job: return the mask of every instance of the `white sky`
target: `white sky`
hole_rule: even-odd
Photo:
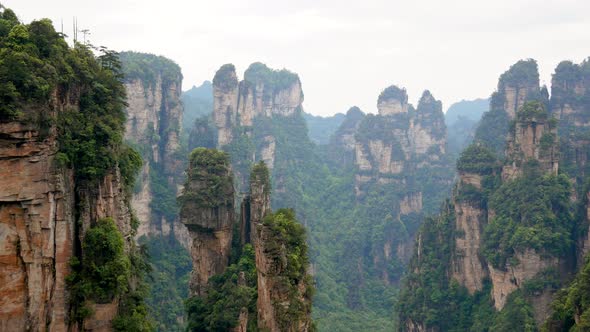
[[[489,96],[496,86],[498,76],[513,63],[522,58],[535,58],[539,63],[542,83],[549,85],[553,69],[562,60],[581,61],[590,55],[590,0],[391,0],[365,1],[342,0],[210,0],[206,1],[94,0],[0,0],[5,6],[14,10],[23,22],[48,16],[58,27],[63,18],[65,33],[71,35],[72,17],[77,16],[79,28],[91,30],[90,40],[95,45],[104,45],[116,50],[132,50],[153,53],[171,58],[183,68],[183,90],[210,79],[223,63],[235,63],[240,77],[251,62],[260,61],[274,68],[286,68],[299,74],[303,84],[306,111],[314,114],[327,115],[345,111],[355,104],[366,112],[376,112],[376,99],[381,90],[392,84],[406,87],[411,101],[415,104],[424,89],[429,89],[437,99],[442,99],[445,110],[452,102]]]

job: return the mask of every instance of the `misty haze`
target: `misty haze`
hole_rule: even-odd
[[[73,1],[0,0],[0,332],[39,331],[343,332],[370,331],[431,332],[460,331],[590,331],[590,92],[590,3],[581,0],[539,1],[526,0],[421,2],[283,1],[156,2],[131,0]]]

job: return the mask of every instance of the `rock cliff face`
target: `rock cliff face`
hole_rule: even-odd
[[[380,192],[387,210],[384,216],[387,220],[383,234],[377,235],[384,240],[372,244],[373,261],[386,283],[397,283],[400,272],[411,256],[411,245],[425,207],[433,210],[433,202],[438,202],[438,196],[449,189],[453,177],[445,171],[451,169],[444,157],[446,149],[446,130],[441,102],[436,100],[428,90],[424,92],[416,109],[408,104],[406,90],[391,86],[382,92],[378,100],[379,114],[360,117],[350,123],[349,128],[342,128],[334,138],[334,146],[345,152],[354,149],[353,160],[355,172],[354,185],[357,204],[365,205],[370,196]],[[427,184],[426,178],[436,174],[434,182]],[[397,268],[391,269],[391,260],[396,262]],[[383,206],[373,206],[374,210],[384,210]]]
[[[258,325],[260,329],[274,332],[287,331],[293,332],[300,331],[309,331],[311,327],[311,302],[307,289],[309,280],[301,279],[294,285],[286,284],[286,273],[288,261],[287,257],[288,253],[283,242],[277,254],[275,244],[277,240],[272,230],[263,224],[258,224],[256,230],[256,240],[255,244],[256,254],[256,263],[258,274],[258,297],[257,301],[258,319]],[[289,310],[302,310],[304,314],[291,322],[286,315]],[[288,290],[289,285],[294,290]]]
[[[256,164],[250,178],[250,193],[247,199],[250,206],[250,211],[247,218],[243,218],[250,225],[251,233],[250,239],[255,249],[255,253],[257,276],[257,318],[258,328],[274,332],[285,331],[309,331],[311,324],[310,312],[311,304],[307,291],[309,280],[305,278],[297,279],[294,286],[286,278],[289,250],[289,245],[277,233],[272,224],[264,219],[272,212],[270,206],[270,179],[268,170],[264,164]],[[290,321],[287,315],[288,310],[297,311],[304,310],[304,315],[295,317]]]
[[[181,90],[182,75],[179,67],[169,59],[148,54],[125,52],[120,54],[125,74],[125,86],[127,94],[127,121],[125,127],[125,139],[140,147],[144,161],[136,189],[133,196],[132,204],[140,223],[136,237],[147,235],[162,235],[166,236],[172,232],[186,248],[188,236],[176,219],[174,211],[170,214],[160,202],[171,198],[162,196],[162,187],[169,187],[172,196],[179,185],[182,172],[182,162],[175,154],[179,148],[179,141],[183,112],[181,100]]]
[[[222,66],[217,72],[213,81],[214,109],[213,117],[217,132],[217,147],[232,152],[234,170],[239,188],[247,189],[247,179],[249,175],[249,167],[255,162],[263,160],[272,172],[276,165],[276,151],[280,149],[275,132],[280,122],[290,121],[293,117],[304,122],[302,110],[303,94],[300,81],[297,75],[286,70],[279,71],[270,69],[261,63],[254,63],[245,71],[244,80],[238,81],[234,66],[230,64]],[[274,190],[281,191],[280,181],[276,181]],[[242,158],[237,158],[237,152]]]
[[[485,270],[482,265],[482,258],[479,251],[481,244],[480,236],[487,220],[495,217],[495,212],[491,209],[478,209],[474,207],[466,207],[464,202],[455,201],[457,215],[457,223],[461,230],[465,232],[465,239],[456,238],[456,250],[464,249],[465,255],[462,259],[464,269],[460,272],[452,275],[472,293],[477,290],[481,290],[485,278],[489,277],[492,284],[492,298],[496,309],[501,310],[505,305],[510,294],[522,287],[525,283],[549,268],[557,269],[560,267],[558,258],[552,257],[545,257],[539,252],[529,249],[514,249],[514,264],[507,263],[501,267],[494,267],[489,261]],[[503,182],[508,182],[524,176],[526,172],[531,172],[526,165],[533,161],[538,165],[537,171],[545,175],[557,175],[558,169],[558,150],[556,121],[549,118],[548,113],[540,102],[529,102],[521,107],[515,117],[515,123],[509,134],[507,145],[505,164],[502,169],[501,176]],[[470,176],[470,184],[481,190],[481,181],[474,181],[475,176]],[[472,218],[468,221],[464,220],[465,207]],[[547,308],[538,307],[537,310],[547,311]],[[474,202],[468,202],[470,206]],[[542,323],[542,319],[537,323]]]
[[[527,60],[521,60],[512,65],[507,71],[500,75],[496,91],[492,95],[490,101],[490,110],[484,114],[475,133],[475,141],[479,142],[489,147],[496,152],[499,156],[504,153],[506,140],[509,130],[509,122],[514,119],[517,111],[525,102],[535,100],[547,102],[548,94],[545,88],[541,89],[539,85],[539,76],[537,64],[535,60],[529,59]]]
[[[353,167],[355,158],[355,145],[356,147],[355,135],[361,122],[366,115],[356,106],[349,109],[346,114],[344,120],[330,139],[329,146],[329,158],[335,162],[333,163],[340,167],[345,168]]]
[[[554,119],[550,119],[542,104],[538,103],[528,103],[521,108],[516,115],[515,125],[508,138],[506,156],[506,162],[502,170],[502,181],[510,181],[522,176],[527,162],[534,161],[538,163],[541,174],[557,175],[559,164],[558,160],[557,123]],[[507,264],[505,268],[499,269],[495,268],[489,263],[488,267],[492,283],[492,296],[496,310],[501,310],[506,303],[507,296],[519,288],[527,281],[532,279],[540,273],[550,268],[559,269],[559,259],[552,257],[544,257],[538,252],[528,249],[523,250],[516,250],[515,257],[518,264]],[[543,322],[546,316],[536,315],[540,317],[539,324]],[[538,307],[536,311],[547,311],[548,307],[543,308]],[[493,210],[488,212],[493,215]],[[548,301],[545,305],[549,305]]]
[[[281,210],[273,215],[270,205],[270,172],[264,163],[260,162],[253,167],[250,177],[249,194],[242,200],[240,224],[235,228],[239,230],[240,238],[233,241],[233,252],[246,251],[253,247],[254,254],[255,276],[254,284],[257,294],[252,294],[252,299],[245,302],[249,307],[252,300],[256,299],[256,313],[249,312],[247,305],[235,312],[238,324],[231,331],[245,331],[253,320],[260,330],[277,331],[308,331],[311,327],[311,280],[307,274],[307,255],[303,227],[296,222],[292,210]],[[233,208],[234,194],[228,154],[219,151],[197,148],[191,154],[191,161],[187,173],[188,179],[180,199],[182,203],[181,220],[187,227],[193,239],[192,251],[193,269],[191,284],[192,296],[207,297],[207,282],[213,275],[221,275],[229,265],[229,256],[232,251],[232,232],[235,218]],[[238,271],[237,286],[247,286],[246,275],[252,271]],[[239,268],[233,263],[228,271],[234,271]],[[222,294],[224,290],[215,289]]]
[[[549,119],[547,114],[541,105],[533,106],[528,104],[529,108],[521,109],[516,118],[515,127],[509,136],[507,144],[507,150],[506,154],[507,162],[502,171],[502,176],[503,180],[510,180],[522,175],[522,165],[529,160],[535,160],[540,164],[541,172],[545,174],[550,174],[557,175],[558,171],[557,127],[557,122],[553,119]]]
[[[78,44],[70,48],[63,35],[57,33],[49,19],[34,20],[29,24],[20,23],[13,11],[3,7],[0,11],[0,23],[5,29],[0,35],[1,71],[0,142],[0,331],[112,331],[115,318],[128,319],[126,309],[134,310],[144,304],[141,294],[134,293],[134,304],[124,304],[133,290],[142,284],[140,269],[130,269],[131,258],[141,266],[143,260],[137,256],[134,238],[134,220],[130,204],[129,185],[141,164],[138,153],[123,143],[125,91],[119,79],[118,64],[115,53],[104,49],[96,57],[90,47]],[[142,327],[150,328],[142,312],[133,312]],[[93,249],[101,253],[101,265],[93,260]],[[87,245],[95,238],[101,248]],[[107,224],[109,234],[100,227]],[[24,38],[11,38],[14,33]]]
[[[424,92],[418,105],[418,109],[414,110],[412,106],[407,104],[407,95],[404,89],[391,86],[383,91],[378,100],[379,115],[366,117],[359,125],[359,129],[354,139],[355,164],[358,171],[355,186],[358,196],[362,196],[365,184],[370,182],[387,183],[399,183],[403,180],[395,179],[402,174],[411,173],[414,168],[429,167],[441,160],[446,148],[446,129],[441,103],[433,98],[429,91]],[[345,146],[352,146],[351,142],[347,142]]]
[[[576,256],[564,253],[573,253],[574,246],[565,243],[578,241],[578,263],[583,256],[587,237],[577,241],[578,234],[572,231],[572,218],[562,212],[580,204],[583,212],[587,207],[575,201],[587,194],[579,184],[584,177],[585,164],[588,154],[580,149],[584,144],[583,133],[588,110],[582,102],[584,93],[581,66],[565,63],[560,64],[554,76],[554,89],[550,101],[545,89],[539,89],[536,65],[533,60],[518,62],[501,76],[497,91],[492,97],[490,111],[484,115],[476,136],[476,143],[465,149],[457,163],[459,178],[450,202],[453,213],[442,211],[438,221],[432,221],[418,234],[417,252],[412,261],[412,274],[408,279],[408,290],[402,293],[401,330],[413,331],[442,330],[467,322],[466,329],[470,329],[472,324],[487,324],[496,328],[515,310],[515,302],[528,307],[530,320],[541,326],[551,313],[550,305],[559,284],[568,278],[575,269]],[[444,318],[444,304],[429,296],[411,295],[415,290],[423,292],[442,291],[464,305],[472,305],[474,311],[481,296],[489,296],[497,315],[486,323],[479,318]],[[433,319],[436,323],[425,323],[414,305],[427,303],[441,313],[441,320]],[[527,232],[546,232],[562,240],[547,240],[544,244],[518,237]],[[474,297],[465,301],[453,296],[455,281]],[[443,264],[447,258],[451,266],[437,275],[427,271],[429,264]],[[428,258],[428,252],[447,243],[449,254],[435,255],[436,259]],[[484,130],[490,133],[505,133],[506,143],[499,143],[496,138],[482,134]],[[559,215],[561,228],[556,228],[545,219],[550,215]],[[559,200],[564,209],[543,199],[543,195],[552,195],[550,200]],[[568,175],[579,186],[572,191],[568,182],[562,174]],[[500,159],[494,151],[505,145],[504,158]],[[534,214],[531,209],[546,208],[542,214]],[[503,242],[500,236],[511,238],[510,242]],[[439,283],[433,286],[424,276]],[[579,213],[578,218],[587,218],[587,213]],[[560,116],[564,124],[555,120]],[[552,112],[545,111],[548,104]],[[508,126],[509,118],[514,121]]]
[[[191,155],[187,172],[187,181],[184,187],[181,199],[182,204],[180,214],[180,220],[187,228],[192,241],[191,250],[191,255],[193,259],[193,270],[191,276],[190,285],[191,295],[205,296],[208,281],[211,276],[223,273],[228,265],[232,239],[232,228],[235,222],[234,199],[233,177],[227,155],[221,152],[201,148],[195,150]]]
[[[481,237],[483,232],[483,228],[487,222],[487,211],[480,206],[479,204],[467,201],[456,202],[456,200],[454,206],[456,219],[455,228],[463,235],[455,237],[455,251],[452,261],[452,278],[467,288],[470,294],[472,294],[483,289],[483,282],[489,274],[480,255],[480,249],[482,245]],[[461,190],[461,186],[471,185],[478,189],[481,189],[481,175],[470,173],[460,172],[459,177],[458,190]]]
[[[563,170],[573,179],[580,196],[584,195],[580,191],[586,177],[590,174],[590,126],[590,61],[586,60],[580,64],[574,64],[568,61],[564,61],[557,66],[552,80],[550,108],[551,114],[559,120],[560,144],[560,149],[562,153],[562,162]]]
[[[133,246],[130,209],[118,169],[114,168],[96,184],[74,180],[74,170],[59,166],[57,159],[58,150],[56,126],[52,126],[44,134],[37,124],[31,121],[0,122],[0,236],[2,245],[0,251],[0,331],[34,331],[46,329],[50,331],[68,331],[80,328],[76,322],[70,320],[71,301],[65,279],[71,272],[70,263],[73,257],[80,257],[79,244],[90,227],[99,219],[109,217],[114,219],[119,230],[126,239],[125,246],[127,253]],[[90,331],[111,331],[111,321],[118,312],[118,297],[113,302],[92,305],[94,314],[83,321],[83,328]],[[51,117],[58,115],[45,108]],[[54,109],[59,111],[64,106],[56,105]]]
[[[57,149],[55,137],[41,138],[38,128],[30,123],[9,122],[0,124],[0,189],[1,262],[0,287],[0,331],[40,330],[46,327],[53,331],[66,331],[68,327],[66,320],[69,310],[65,278],[70,272],[69,259],[74,255],[75,237],[74,197],[75,193],[72,172],[59,169],[55,164]]]

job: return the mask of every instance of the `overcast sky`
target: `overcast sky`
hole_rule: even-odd
[[[117,50],[130,50],[153,53],[171,58],[181,66],[184,77],[183,90],[210,79],[223,63],[235,63],[240,77],[251,62],[260,61],[274,68],[286,68],[299,74],[305,95],[304,109],[312,114],[331,115],[356,105],[366,112],[376,112],[376,99],[381,90],[392,84],[407,88],[411,103],[415,104],[424,89],[429,89],[435,97],[442,100],[445,109],[455,101],[489,96],[495,88],[499,75],[520,58],[535,58],[539,63],[542,83],[550,84],[551,75],[556,65],[564,59],[579,62],[590,55],[590,1],[586,0],[405,0],[364,1],[344,0],[211,0],[205,1],[95,0],[0,0],[5,6],[13,9],[23,22],[48,16],[58,28],[62,19],[65,33],[71,35],[72,17],[77,16],[79,29],[90,29],[90,42]]]

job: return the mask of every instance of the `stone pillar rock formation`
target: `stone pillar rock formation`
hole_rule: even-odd
[[[180,220],[187,228],[192,241],[191,254],[193,261],[193,270],[191,274],[190,287],[192,295],[202,296],[206,294],[207,282],[211,276],[223,273],[228,265],[231,248],[233,227],[235,220],[233,178],[227,154],[219,151],[202,148],[197,148],[191,154],[187,174],[187,179],[180,199],[182,203],[180,214]]]

